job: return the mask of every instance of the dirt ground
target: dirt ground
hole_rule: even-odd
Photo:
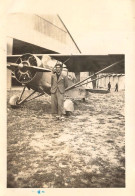
[[[12,109],[7,103],[7,122],[8,126],[7,131],[7,187],[22,188],[86,188],[125,187],[125,121],[124,108],[125,102],[124,91],[119,92],[113,92],[106,94],[90,93],[86,101],[87,102],[77,101],[75,103],[75,110],[73,114],[61,121],[51,116],[51,110],[50,99],[48,96],[44,96],[25,104],[21,107],[17,109]],[[7,99],[12,95],[20,93],[19,89],[12,91],[7,91]]]

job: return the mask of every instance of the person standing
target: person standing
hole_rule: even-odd
[[[110,81],[109,80],[108,86],[108,90],[110,93],[111,85]]]
[[[116,83],[115,87],[115,91],[119,92],[118,91],[118,83]]]
[[[56,73],[52,74],[51,79],[51,100],[52,114],[59,114],[57,115],[62,116],[64,113],[64,98],[65,90],[68,86],[68,80],[67,76],[62,75],[62,64],[56,64],[55,67],[55,72]]]

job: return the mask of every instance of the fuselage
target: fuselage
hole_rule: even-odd
[[[55,70],[54,69],[54,65],[55,65],[57,61],[52,59],[47,55],[46,55],[45,59],[47,59],[43,62],[36,56],[32,54],[25,54],[18,58],[18,59],[16,63],[19,65],[17,69],[15,71],[15,76],[18,82],[22,83],[24,85],[30,89],[31,89],[42,94],[47,93],[49,96],[51,93],[51,77]],[[86,97],[85,96],[86,93],[84,88],[83,87],[79,87],[72,90],[66,91],[66,96],[68,97],[77,98],[81,97],[80,98]],[[50,71],[51,72],[46,71],[48,72],[37,71],[38,66],[40,68],[49,69]],[[62,71],[62,74],[67,75],[68,75],[68,71],[65,67]],[[68,79],[69,81],[69,86],[73,85],[74,83],[74,79],[72,78],[73,79]]]
[[[37,72],[33,79],[29,82],[26,86],[38,92],[43,93],[52,94],[50,93],[51,85],[51,78],[52,72]]]

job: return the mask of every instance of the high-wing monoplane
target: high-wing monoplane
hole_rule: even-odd
[[[26,102],[36,98],[45,94],[50,95],[51,83],[51,76],[53,71],[53,67],[49,65],[47,60],[45,63],[42,62],[43,54],[39,55],[31,54],[26,54],[22,55],[8,55],[7,58],[8,63],[7,68],[12,71],[17,81],[21,83],[24,87],[22,91],[20,96],[14,96],[10,98],[10,106],[18,106]],[[100,78],[95,77],[100,73],[125,73],[124,58],[124,54],[97,55],[73,55],[51,54],[47,55],[52,62],[57,61],[61,62],[66,67],[69,72],[89,72],[93,73],[90,76],[83,80],[75,83],[70,81],[70,86],[66,90],[66,95],[70,97],[82,95],[82,99],[84,95],[85,97],[85,93],[81,93],[82,91],[82,86],[90,79],[89,83],[95,81]],[[26,88],[33,90],[27,97],[23,98],[24,93]],[[75,93],[71,93],[73,89],[76,89]],[[38,95],[33,96],[36,92]]]

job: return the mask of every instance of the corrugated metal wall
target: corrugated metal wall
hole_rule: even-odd
[[[8,17],[7,23],[7,28],[8,32],[7,36],[10,37],[26,42],[51,50],[55,51],[58,53],[62,53],[69,54],[74,53],[78,54],[79,52],[77,48],[71,38],[64,26],[59,19],[57,15],[39,15],[33,14],[13,13],[15,14],[10,14]]]
[[[98,77],[104,76],[104,77],[98,80],[97,83],[97,88],[103,89],[107,89],[108,87],[109,80],[111,84],[111,89],[114,90],[115,88],[116,83],[118,83],[118,89],[120,90],[124,90],[125,88],[125,75],[123,74],[110,74],[112,75],[108,74],[99,74]]]
[[[55,19],[54,21],[52,20],[52,22],[51,22],[46,19],[41,17],[42,16],[34,15],[34,30],[36,30],[36,31],[48,36],[53,38],[61,42],[62,43],[66,44],[66,37],[68,36],[66,30],[63,29],[59,27]],[[54,17],[52,16],[52,19],[56,17]],[[54,22],[55,21],[55,24]]]
[[[118,84],[118,89],[121,90],[125,90],[125,75],[123,74],[107,74],[101,73],[103,74],[99,74],[98,73],[97,78],[101,78],[97,80],[96,79],[96,83],[95,88],[98,89],[102,89],[107,90],[108,88],[108,84],[110,80],[111,86],[111,91],[114,91],[115,90],[115,86],[117,82]],[[93,83],[92,82],[88,83],[86,83],[87,82],[91,81],[93,79],[89,79],[86,81],[85,82],[86,84],[82,86],[85,88],[88,89],[94,89]],[[81,73],[80,74],[80,80],[83,80],[90,76],[89,72],[83,72]]]
[[[41,47],[46,49],[46,51],[53,51],[53,53],[74,54],[78,54],[79,52],[66,29],[62,23],[57,15],[38,15],[34,14],[18,13],[13,13],[8,15],[7,20],[7,46],[8,54],[13,54],[14,50],[13,51],[13,47],[18,55],[17,51],[19,51],[19,54],[26,53],[30,50],[30,49],[28,45],[32,44],[30,45]],[[12,84],[11,83],[11,71],[8,70],[7,74],[7,88],[10,89]],[[26,48],[26,44],[28,49],[25,53]],[[22,46],[23,50],[20,50]],[[22,44],[23,41],[23,46]],[[13,46],[14,43],[14,48]]]

